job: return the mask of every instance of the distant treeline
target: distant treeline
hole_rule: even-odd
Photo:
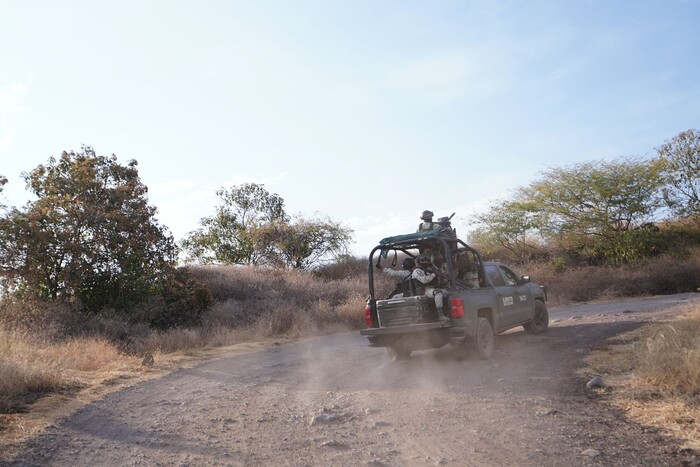
[[[245,265],[313,271],[321,277],[337,279],[344,275],[363,273],[366,263],[346,254],[353,231],[330,218],[291,218],[285,211],[283,198],[254,183],[218,189],[219,204],[179,244],[156,218],[156,208],[148,204],[147,187],[140,181],[135,160],[120,165],[115,156],[99,156],[87,145],[78,152],[66,152],[22,175],[35,200],[20,208],[0,204],[0,285],[3,302],[30,300],[65,303],[82,312],[111,312],[161,328],[197,323],[202,312],[213,302],[210,287],[193,277],[186,267],[178,267],[178,257],[195,264]],[[579,266],[623,264],[668,253],[683,256],[700,243],[700,132],[691,128],[661,145],[652,159],[628,157],[607,161],[588,162],[543,171],[535,181],[514,191],[511,198],[498,201],[477,217],[469,240],[487,256],[513,261],[540,260],[559,270]],[[7,179],[0,175],[0,196]]]
[[[536,180],[515,190],[510,198],[494,202],[487,211],[477,216],[469,240],[486,255],[514,261],[538,259],[550,261],[557,267],[575,267],[583,265],[623,264],[672,252],[678,256],[688,255],[692,246],[700,245],[700,131],[690,129],[679,134],[656,149],[655,157],[648,159],[628,157],[607,161],[587,162],[544,170]]]

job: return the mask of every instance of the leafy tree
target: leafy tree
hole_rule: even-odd
[[[2,175],[0,175],[0,194],[1,196],[4,189],[4,185],[7,184],[8,181],[6,177]],[[6,207],[1,201],[0,204],[0,209],[4,209]]]
[[[656,212],[661,205],[660,192],[662,177],[657,167],[652,163],[632,158],[621,158],[617,160],[580,163],[569,167],[548,169],[539,179],[527,186],[516,191],[516,198],[527,211],[539,213],[533,226],[545,237],[562,239],[568,236],[614,238],[619,234],[647,222]]]
[[[518,201],[502,200],[491,205],[488,211],[477,215],[474,222],[477,226],[471,233],[468,241],[480,249],[482,253],[488,256],[505,255],[508,259],[521,260],[538,252],[542,251],[541,239],[536,228],[538,224],[537,212],[533,212],[528,205]]]
[[[667,186],[663,190],[664,200],[675,214],[681,216],[696,215],[700,214],[700,131],[692,129],[680,133],[659,147],[657,151]]]
[[[216,193],[221,202],[213,216],[203,218],[200,222],[201,228],[188,234],[182,242],[182,246],[188,253],[188,260],[204,263],[239,264],[258,264],[269,256],[267,251],[258,249],[262,244],[251,237],[251,230],[276,222],[285,222],[289,219],[284,210],[284,200],[278,194],[271,194],[260,184],[249,183],[227,189],[221,188]]]
[[[278,245],[280,239],[289,234],[288,223],[286,220],[278,220],[267,223],[257,223],[250,226],[245,230],[241,232],[241,236],[251,245],[251,254],[250,259],[247,264],[253,265],[275,267],[285,267],[285,264],[279,252]]]
[[[347,247],[352,237],[352,231],[329,219],[313,219],[309,220],[299,219],[294,223],[285,225],[281,230],[281,234],[276,241],[276,245],[283,262],[286,266],[297,269],[308,269],[322,265],[332,259],[347,253]]]
[[[217,191],[217,195],[223,200],[225,208],[237,221],[240,225],[245,226],[256,224],[267,223],[280,220],[285,221],[289,219],[284,210],[284,199],[278,195],[269,193],[262,184],[247,183],[235,188],[235,186],[228,190],[222,188]]]
[[[663,182],[660,165],[652,161],[645,161],[632,158],[621,158],[616,160],[580,163],[572,166],[546,170],[532,183],[515,191],[512,199],[496,203],[485,213],[477,216],[478,228],[472,233],[471,240],[486,246],[486,253],[504,251],[508,252],[510,259],[523,259],[535,255],[540,256],[543,250],[548,250],[550,254],[563,254],[568,260],[589,262],[594,261],[624,262],[660,250],[654,246],[658,236],[648,232],[634,232],[634,229],[646,223],[655,216],[662,203],[660,192]]]
[[[147,189],[139,179],[136,161],[130,161],[125,165],[118,164],[116,156],[98,156],[91,147],[83,147],[81,152],[65,152],[57,159],[51,157],[48,162],[23,175],[28,187],[38,198],[21,209],[12,209],[0,219],[0,271],[5,289],[24,293],[44,299],[61,299],[77,301],[86,310],[98,310],[104,307],[127,308],[143,300],[162,288],[162,284],[173,270],[176,252],[174,243],[166,228],[159,225],[155,219],[156,209],[147,203]]]
[[[216,191],[222,203],[216,207],[216,215],[200,220],[200,229],[190,233],[181,244],[188,254],[188,260],[204,263],[240,264],[309,269],[324,263],[335,255],[345,253],[353,232],[329,219],[315,219],[307,220],[300,218],[292,222],[285,211],[283,198],[276,194],[271,194],[261,185],[250,183]]]

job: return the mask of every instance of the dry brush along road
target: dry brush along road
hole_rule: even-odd
[[[529,335],[518,329],[496,337],[496,351],[492,360],[458,359],[449,347],[434,351],[419,351],[406,361],[391,361],[382,349],[371,349],[356,332],[324,336],[249,354],[219,359],[108,395],[53,426],[33,441],[13,464],[24,465],[462,465],[486,466],[563,465],[700,465],[698,453],[685,449],[662,433],[627,420],[623,413],[605,404],[606,390],[586,389],[587,376],[579,373],[589,349],[617,334],[671,315],[670,306],[695,300],[695,295],[679,295],[561,307],[550,310],[552,325],[544,335]]]

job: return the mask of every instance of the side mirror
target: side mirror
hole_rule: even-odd
[[[523,283],[527,283],[531,282],[531,277],[528,275],[523,275],[525,276],[521,276],[521,282]]]

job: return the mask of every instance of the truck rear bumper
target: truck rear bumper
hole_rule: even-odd
[[[360,334],[366,336],[371,347],[393,347],[397,345],[413,350],[439,348],[451,342],[460,342],[466,338],[466,329],[463,327],[452,326],[448,324],[445,326],[438,323],[423,323],[412,325],[400,326],[381,328],[373,328],[360,331]]]
[[[443,324],[439,323],[423,323],[421,324],[414,324],[403,326],[397,326],[378,328],[372,328],[361,330],[359,334],[366,336],[395,335],[398,334],[409,334],[452,327],[451,324],[447,323]]]

